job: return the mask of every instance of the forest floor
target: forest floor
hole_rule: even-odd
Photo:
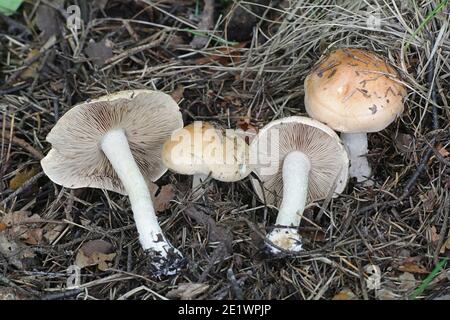
[[[166,298],[219,299],[433,299],[450,296],[450,265],[444,264],[450,252],[449,214],[450,198],[450,34],[448,1],[352,1],[348,0],[284,1],[113,0],[43,1],[24,1],[15,14],[0,18],[0,298],[35,299],[162,299]],[[403,115],[383,131],[369,134],[369,161],[373,169],[373,186],[364,186],[351,181],[341,196],[309,205],[299,230],[305,242],[305,251],[299,256],[273,258],[264,253],[264,235],[274,223],[278,210],[260,203],[248,179],[230,184],[209,180],[203,196],[195,200],[190,189],[192,178],[167,172],[156,184],[160,221],[169,240],[186,255],[188,266],[175,276],[155,280],[147,272],[145,256],[139,244],[127,196],[95,189],[67,189],[53,183],[44,175],[39,161],[51,148],[45,137],[60,117],[77,103],[112,92],[129,89],[157,89],[171,94],[179,102],[185,124],[198,120],[212,121],[224,127],[257,130],[272,120],[291,115],[305,115],[303,80],[321,55],[338,47],[356,47],[374,51],[385,57],[398,71],[408,90]],[[67,290],[68,276],[80,262],[83,266],[78,290]],[[78,9],[82,20],[74,19]]]

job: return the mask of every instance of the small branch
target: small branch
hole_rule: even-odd
[[[23,139],[13,136],[11,139],[11,142],[16,145],[21,147],[38,160],[40,160],[44,158],[44,155],[40,151],[36,149]],[[10,137],[5,135],[6,140],[8,140],[11,138]]]
[[[41,172],[37,174],[28,180],[24,183],[16,190],[3,200],[1,203],[2,206],[5,206],[7,203],[8,202],[16,197],[23,192],[27,190],[39,179],[43,176],[44,176],[44,172],[42,170]]]
[[[198,30],[208,30],[214,27],[214,13],[215,9],[214,4],[214,0],[204,0],[204,4],[203,11],[201,15],[201,19],[198,26]],[[197,49],[204,47],[208,42],[208,37],[204,35],[200,35],[196,34],[190,44],[193,47]]]

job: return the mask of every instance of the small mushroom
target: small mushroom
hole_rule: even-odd
[[[407,93],[405,87],[401,82],[398,74],[393,67],[389,65],[387,61],[374,53],[364,50],[347,48],[335,50],[321,59],[306,78],[304,83],[305,91],[305,106],[309,116],[324,123],[333,129],[342,133],[341,138],[349,151],[350,161],[350,177],[356,177],[358,182],[364,181],[371,176],[371,169],[366,157],[368,150],[367,133],[381,131],[396,119],[403,111],[403,99]]]
[[[292,253],[302,250],[301,236],[297,232],[303,213],[306,204],[318,200],[323,199],[333,192],[333,196],[343,191],[346,184],[348,172],[348,159],[347,154],[338,136],[332,129],[317,121],[306,117],[293,116],[274,121],[263,127],[251,145],[251,154],[250,163],[257,163],[254,170],[259,179],[251,179],[255,191],[261,201],[279,208],[276,224],[273,230],[265,237],[278,247],[268,245],[269,252],[273,254],[285,253],[277,247]]]
[[[159,225],[148,187],[149,183],[160,178],[167,169],[163,165],[161,157],[162,145],[173,131],[183,126],[182,117],[177,104],[170,96],[159,91],[141,90],[131,90],[109,95],[77,105],[67,112],[56,124],[47,136],[47,140],[52,144],[52,148],[41,162],[42,167],[47,176],[54,182],[68,188],[79,188],[88,187],[106,189],[129,196],[130,201],[141,245],[149,256],[151,272],[156,276],[175,274],[183,262],[181,254],[169,243]]]
[[[209,175],[213,178],[220,181],[229,182],[237,181],[246,177],[250,172],[247,162],[248,154],[248,146],[242,138],[233,130],[222,131],[207,122],[196,121],[191,124],[173,133],[171,137],[164,143],[163,150],[163,163],[171,170],[180,174],[193,175],[193,189],[197,188]]]

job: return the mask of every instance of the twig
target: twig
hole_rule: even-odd
[[[42,171],[35,175],[24,183],[16,190],[3,200],[1,203],[2,206],[5,206],[7,203],[8,202],[16,197],[23,192],[27,190],[39,179],[43,176],[44,176],[44,172]]]
[[[214,0],[204,0],[204,4],[203,11],[201,15],[201,20],[198,26],[198,30],[208,30],[212,28],[214,24]],[[205,46],[208,42],[208,38],[204,35],[196,34],[193,39],[190,43],[191,46],[197,49]]]
[[[104,70],[112,65],[113,65],[119,62],[123,59],[145,50],[158,46],[161,44],[165,37],[165,33],[161,32],[159,38],[146,44],[131,48],[117,55],[116,55],[105,61],[105,65],[107,65],[101,70]]]
[[[36,149],[23,139],[13,136],[11,139],[11,141],[12,143],[21,147],[24,149],[38,160],[40,160],[44,158],[44,156],[41,152]],[[5,136],[5,137],[7,140],[11,138],[10,137],[6,135]]]

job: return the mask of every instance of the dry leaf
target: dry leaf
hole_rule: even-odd
[[[448,236],[446,240],[440,249],[440,253],[444,254],[446,250],[450,250],[450,233],[449,231]]]
[[[7,287],[0,287],[0,301],[15,300],[21,300],[21,298],[16,292],[13,288]]]
[[[423,208],[425,211],[426,212],[433,212],[436,204],[436,197],[433,191],[431,189],[423,194],[420,194],[419,197],[423,204]]]
[[[377,299],[382,300],[397,300],[401,298],[401,296],[387,289],[382,289],[377,291],[376,290],[376,295]]]
[[[42,32],[40,36],[44,43],[53,36],[58,34],[63,29],[60,25],[59,15],[57,11],[51,7],[43,4],[41,4],[36,11],[36,25]]]
[[[37,59],[37,60],[27,67],[20,75],[21,80],[26,80],[34,77],[39,68],[39,59]],[[40,51],[36,49],[32,49],[27,56],[26,60],[24,61],[29,61],[35,57],[40,54]]]
[[[398,271],[399,270],[403,272],[406,272],[420,274],[428,274],[428,272],[424,267],[419,265],[414,262],[410,261],[407,261],[398,267]]]
[[[63,224],[47,224],[44,228],[44,232],[43,236],[45,240],[46,239],[48,243],[52,244],[59,236],[66,226]]]
[[[103,40],[97,43],[95,41],[91,40],[88,44],[85,50],[86,55],[90,58],[89,59],[93,61],[95,65],[99,66],[103,66],[106,62],[108,60],[113,57],[113,53],[112,48],[113,45],[112,42],[106,39],[103,39]]]
[[[36,245],[42,240],[43,230],[35,225],[41,220],[39,215],[35,214],[31,216],[28,216],[28,212],[24,211],[17,211],[15,212],[9,213],[4,216],[1,222],[6,225],[8,233],[12,237],[21,239],[25,243],[32,245]]]
[[[200,65],[204,65],[209,63],[215,61],[223,65],[227,65],[233,62],[237,64],[240,62],[240,53],[238,49],[242,48],[247,44],[244,42],[242,42],[232,46],[221,47],[215,50],[218,52],[215,54],[209,55],[205,57],[197,59],[196,64]]]
[[[173,99],[178,103],[182,100],[184,91],[184,87],[182,85],[178,85],[174,91],[170,94]]]
[[[356,300],[358,299],[356,296],[350,289],[346,288],[347,289],[344,289],[335,295],[332,299],[333,300]]]
[[[446,148],[440,144],[437,147],[437,149],[440,155],[445,158],[446,156],[447,158],[450,154],[450,152],[446,150]]]
[[[170,201],[174,198],[175,194],[174,188],[173,185],[169,184],[161,187],[161,189],[159,193],[155,198],[155,203],[154,201],[155,209],[158,212],[162,212],[168,209],[170,204]]]
[[[6,224],[5,224],[2,222],[0,222],[0,232],[1,232],[7,228]]]
[[[172,290],[167,293],[167,297],[172,299],[174,298],[178,298],[182,300],[191,300],[203,293],[209,288],[209,285],[201,283],[181,283],[183,284],[179,284],[177,288]]]
[[[0,254],[6,258],[9,264],[19,269],[24,269],[24,264],[23,260],[27,258],[32,258],[36,255],[28,248],[22,244],[15,241],[4,231],[0,233]]]
[[[37,174],[38,171],[36,167],[32,167],[29,169],[24,169],[19,172],[10,180],[9,184],[9,188],[15,190],[22,186],[24,183]]]
[[[412,151],[413,141],[414,143],[414,138],[412,135],[403,133],[398,133],[398,134],[394,140],[395,144],[399,151],[403,153],[410,152]]]
[[[408,291],[416,287],[417,285],[416,280],[413,274],[408,272],[402,273],[399,277],[400,282],[399,289],[403,290]]]
[[[170,201],[174,198],[175,194],[175,190],[172,184],[165,185],[160,188],[160,192],[157,194],[159,188],[156,184],[152,183],[150,184],[149,185],[149,190],[151,194],[154,205],[155,211],[158,212],[162,212],[168,209],[170,204]]]
[[[432,226],[428,228],[427,233],[427,237],[431,242],[435,242],[439,240],[440,239],[439,235],[435,226]]]
[[[114,259],[117,254],[113,252],[114,250],[113,245],[106,241],[102,240],[93,240],[85,243],[83,245],[79,250],[76,257],[75,261],[75,265],[81,268],[92,266],[97,266],[100,271],[106,271],[109,267],[108,261],[109,263]]]

